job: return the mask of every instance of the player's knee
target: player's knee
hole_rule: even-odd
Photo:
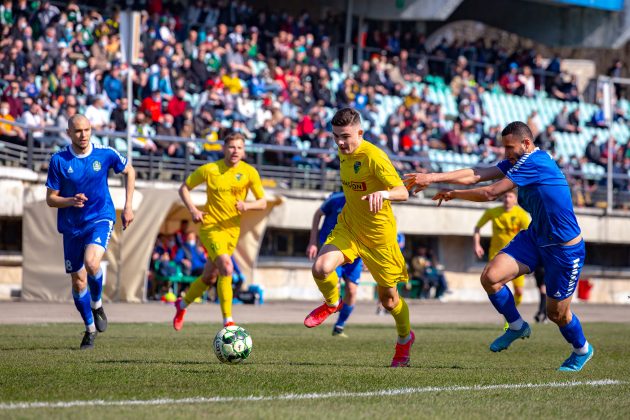
[[[504,280],[500,272],[491,266],[487,266],[483,271],[480,278],[481,283],[484,288],[487,292],[491,292],[499,290],[502,286],[502,280]]]
[[[100,269],[100,262],[98,258],[86,258],[85,262],[84,262],[87,273],[92,276],[96,275]]]
[[[334,267],[319,257],[315,262],[312,267],[312,274],[314,278],[319,279],[323,279],[330,275],[334,269]]]
[[[395,308],[398,303],[397,297],[393,296],[387,295],[385,296],[380,296],[379,299],[382,305],[387,311],[391,311]]]
[[[568,324],[569,322],[570,313],[567,311],[561,311],[555,308],[547,308],[547,315],[549,319],[556,324],[562,326]]]
[[[231,261],[232,260],[225,260],[219,265],[218,269],[221,276],[232,276],[233,272],[233,265]]]
[[[87,283],[86,279],[83,279],[79,277],[73,277],[72,280],[72,290],[75,292],[79,292],[83,290],[87,287]]]

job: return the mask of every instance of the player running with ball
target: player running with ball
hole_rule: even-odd
[[[339,149],[341,179],[346,202],[335,227],[317,256],[312,268],[313,277],[325,300],[323,304],[312,311],[303,322],[309,329],[319,325],[332,314],[341,310],[343,306],[340,296],[336,268],[361,257],[377,283],[377,289],[380,301],[395,319],[398,336],[395,353],[391,367],[409,366],[410,350],[415,338],[410,326],[408,304],[397,294],[396,283],[408,281],[405,261],[396,240],[397,229],[390,201],[407,201],[408,193],[387,155],[381,150],[363,139],[359,113],[349,107],[338,111],[331,120],[334,139]]]
[[[405,174],[405,183],[408,189],[415,193],[434,183],[450,183],[470,185],[489,180],[501,179],[492,185],[466,190],[454,190],[438,193],[432,198],[439,203],[457,198],[477,202],[491,201],[518,186],[518,202],[533,217],[529,228],[520,232],[498,255],[487,264],[481,276],[481,282],[496,310],[504,316],[510,328],[490,345],[490,350],[494,352],[505,350],[517,339],[529,337],[531,333],[530,327],[521,317],[515,305],[513,296],[506,284],[518,276],[532,272],[541,264],[545,270],[544,279],[547,291],[547,310],[549,319],[558,325],[561,333],[574,350],[560,367],[560,371],[580,371],[593,355],[595,348],[585,339],[580,321],[570,308],[571,297],[574,292],[585,259],[585,246],[573,209],[569,186],[563,174],[550,156],[534,146],[532,132],[526,124],[517,121],[509,124],[502,130],[502,138],[506,159],[498,163],[496,167],[465,169],[443,173],[417,174]]]

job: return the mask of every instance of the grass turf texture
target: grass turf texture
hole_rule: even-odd
[[[0,403],[37,401],[114,400],[201,397],[238,397],[312,393],[376,391],[409,387],[436,387],[563,382],[609,379],[625,381],[619,385],[550,388],[437,391],[408,395],[290,401],[248,401],[148,406],[0,409],[0,418],[70,417],[97,418],[118,416],[151,418],[215,416],[246,418],[314,417],[389,418],[421,417],[516,418],[624,418],[630,410],[630,337],[628,324],[585,324],[585,332],[596,348],[595,356],[581,373],[562,373],[555,370],[571,351],[554,325],[533,325],[532,338],[514,343],[509,350],[496,354],[488,350],[489,343],[502,332],[500,325],[427,325],[415,327],[417,338],[412,353],[412,368],[387,369],[394,352],[395,326],[348,326],[349,339],[333,338],[328,324],[311,331],[299,325],[252,324],[244,326],[253,337],[254,351],[245,364],[234,366],[220,364],[212,352],[212,339],[221,326],[189,323],[178,333],[163,324],[112,324],[106,333],[98,335],[95,351],[80,352],[81,328],[75,324],[0,326]]]

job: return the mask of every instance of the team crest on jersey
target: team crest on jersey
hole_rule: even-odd
[[[70,166],[67,171],[70,175],[71,174],[75,172],[74,171],[72,167]]]
[[[354,166],[353,166],[355,174],[357,174],[360,169],[362,164],[361,163],[360,161],[356,161],[355,163],[354,161]]]
[[[94,161],[92,167],[93,165],[93,170],[96,172],[100,171],[102,167],[100,162],[98,161]]]
[[[239,181],[241,180],[242,176],[242,174],[241,173],[237,173],[236,176],[236,180]]]

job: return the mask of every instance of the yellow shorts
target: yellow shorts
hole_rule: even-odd
[[[223,229],[216,226],[210,226],[200,228],[199,238],[208,254],[208,259],[214,262],[219,255],[232,255],[236,247],[240,233],[240,228]]]
[[[328,237],[325,243],[327,245],[332,245],[339,249],[343,254],[347,264],[353,261],[358,257],[362,258],[366,266],[379,286],[390,288],[396,287],[398,282],[408,282],[408,275],[404,258],[398,245],[395,241],[389,244],[380,245],[375,247],[368,247],[356,240],[354,236],[345,225],[340,221]]]
[[[512,280],[513,286],[516,287],[524,287],[525,285],[525,276],[523,275]],[[500,252],[501,252],[502,248],[498,250],[491,249],[489,250],[490,260],[491,260]]]
[[[512,280],[513,286],[516,287],[524,287],[525,285],[525,276],[523,275]]]

